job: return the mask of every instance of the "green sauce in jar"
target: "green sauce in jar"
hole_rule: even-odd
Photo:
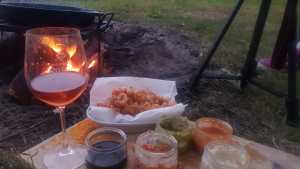
[[[190,144],[191,146],[192,138],[192,129],[195,127],[194,122],[193,122],[189,120],[185,117],[179,116],[175,116],[177,117],[162,117],[156,125],[156,131],[162,133],[174,136],[178,143],[178,149],[179,153],[183,153],[187,151],[188,151]]]

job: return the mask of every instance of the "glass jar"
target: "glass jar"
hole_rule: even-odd
[[[196,121],[196,125],[193,131],[192,132],[193,139],[198,151],[203,152],[204,147],[210,142],[220,140],[231,140],[233,132],[233,130],[231,126],[226,122],[218,119],[205,117],[206,118],[201,118]]]
[[[152,131],[148,131],[138,136],[135,147],[136,167],[136,169],[177,169],[178,152],[177,151],[177,143],[176,139],[172,136]]]
[[[85,159],[87,168],[89,169],[102,168],[107,168],[122,169],[127,163],[127,136],[122,130],[114,128],[110,128],[106,127],[108,128],[103,128],[97,129],[88,134],[87,138],[86,139],[86,145],[88,149],[88,153]]]
[[[212,142],[207,145],[204,150],[201,162],[200,169],[248,169],[250,158],[246,150],[241,145],[233,143],[223,142],[215,141],[217,142]]]
[[[174,136],[178,143],[178,149],[179,153],[183,153],[187,151],[188,151],[190,144],[191,146],[192,138],[192,130],[194,127],[194,122],[188,120],[188,118],[180,116],[175,116],[177,117],[165,117],[161,118],[157,124],[156,123],[156,127],[155,131],[166,134]]]

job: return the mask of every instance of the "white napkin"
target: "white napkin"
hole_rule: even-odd
[[[175,101],[175,97],[177,94],[176,84],[175,81],[171,81],[155,79],[148,78],[130,77],[104,77],[102,78],[97,78],[90,92],[90,105],[87,111],[88,116],[95,120],[104,122],[121,123],[154,123],[162,116],[176,116],[180,115],[184,112],[185,106],[181,103],[171,106],[161,108],[153,109],[146,111],[140,113],[135,116],[121,114],[117,112],[113,112],[110,108],[95,106],[99,103],[105,103],[110,96],[111,98],[111,94],[114,89],[124,87],[132,87],[138,90],[143,90],[147,89],[153,92],[158,95]]]

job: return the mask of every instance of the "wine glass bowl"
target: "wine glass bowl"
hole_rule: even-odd
[[[38,28],[32,29],[26,32],[25,64],[25,77],[28,85],[35,97],[48,104],[54,106],[65,106],[71,103],[81,95],[87,85],[88,77],[88,73],[85,54],[79,30],[72,28],[49,27],[47,28]]]
[[[70,146],[65,127],[65,118],[64,111],[65,107],[73,102],[83,93],[87,86],[89,76],[88,73],[88,67],[82,40],[79,30],[74,28],[54,27],[46,27],[42,28],[36,28],[26,31],[24,71],[26,82],[29,88],[35,97],[48,105],[56,107],[56,111],[60,114],[62,133],[62,142],[63,147],[47,152],[44,158],[45,165],[50,169],[68,169],[77,168],[84,159],[83,155],[85,150],[79,147],[80,146],[74,147]]]

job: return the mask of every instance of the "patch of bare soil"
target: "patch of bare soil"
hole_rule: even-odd
[[[288,140],[286,132],[292,130],[284,130],[284,125],[279,125],[283,116],[278,112],[282,112],[282,106],[276,107],[277,103],[270,100],[270,96],[255,89],[250,89],[244,92],[237,89],[237,87],[226,81],[202,81],[199,85],[197,92],[189,90],[188,85],[189,80],[192,76],[198,66],[200,54],[204,49],[200,48],[197,42],[187,36],[172,30],[163,29],[155,26],[135,25],[115,23],[115,26],[103,36],[106,51],[104,55],[105,64],[106,68],[113,70],[104,76],[115,76],[124,75],[139,76],[166,79],[172,79],[177,81],[179,92],[178,100],[188,104],[188,107],[185,114],[190,118],[194,120],[200,117],[207,116],[216,117],[228,121],[233,127],[237,135],[296,154],[300,154],[300,142]],[[0,84],[0,147],[7,150],[14,149],[20,152],[34,145],[39,143],[60,131],[58,115],[55,115],[50,108],[35,100],[29,105],[21,105],[13,99],[6,95],[9,80],[6,76],[11,71],[3,66],[0,69],[0,79],[4,79]],[[88,90],[78,101],[67,108],[66,118],[69,126],[81,120],[86,117],[84,113],[88,105]]]

